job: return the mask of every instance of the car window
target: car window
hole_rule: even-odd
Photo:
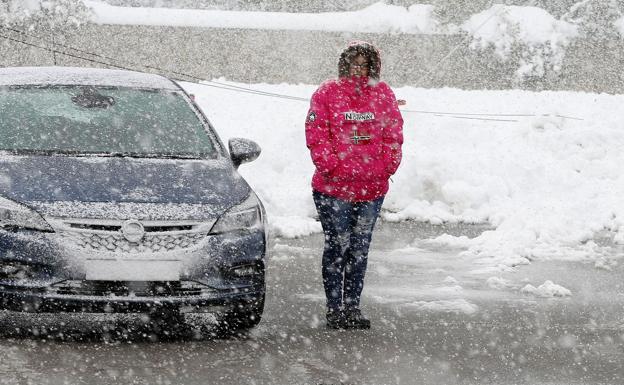
[[[171,156],[216,157],[215,145],[198,116],[181,93],[172,91],[84,86],[64,86],[60,87],[36,87],[0,88],[0,150],[13,151],[34,151],[87,154],[130,154],[136,156]]]

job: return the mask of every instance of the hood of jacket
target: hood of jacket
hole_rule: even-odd
[[[375,46],[370,43],[363,41],[353,41],[344,49],[340,56],[338,64],[338,74],[339,78],[344,78],[349,77],[349,70],[350,64],[355,57],[359,55],[363,55],[368,59],[370,67],[368,77],[377,81],[380,79],[381,69],[381,59],[379,51]]]

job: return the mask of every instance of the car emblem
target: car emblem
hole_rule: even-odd
[[[138,243],[143,237],[145,233],[144,226],[138,221],[130,220],[125,222],[122,226],[121,231],[123,235],[129,242],[134,243]]]

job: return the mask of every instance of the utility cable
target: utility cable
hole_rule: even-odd
[[[550,116],[565,119],[583,121],[584,119],[575,117],[557,114],[509,114],[491,113],[493,114],[485,113],[473,113],[451,112],[431,111],[419,110],[401,109],[402,112],[407,112],[421,114],[430,114],[438,116],[463,117],[480,117],[478,116],[487,117],[546,117]]]
[[[182,80],[177,78],[174,80],[189,81],[188,79],[192,79],[202,85],[220,88],[225,88],[255,94],[267,96],[272,96],[281,98],[308,102],[310,100],[305,98],[279,94],[228,84],[216,81],[209,81],[199,77],[185,73],[174,71],[140,63],[128,62],[131,66],[137,67],[141,67],[156,71],[162,74],[171,74],[187,78]],[[8,30],[25,36],[29,38],[43,40],[63,48],[102,59],[118,63],[118,59],[68,46],[60,43],[52,42],[40,36],[30,34],[13,28],[9,28],[0,26],[0,29]],[[94,63],[106,65],[122,69],[131,70],[137,70],[122,66],[111,63],[95,60],[45,47],[40,46],[20,40],[4,36],[0,36],[13,41],[18,42],[45,50]],[[213,83],[212,84],[200,83],[199,82]],[[217,87],[216,84],[222,87]]]
[[[8,40],[26,45],[44,50],[52,53],[56,53],[70,57],[95,63],[117,68],[126,70],[133,71],[133,69],[126,67],[104,62],[86,58],[68,53],[60,51],[46,47],[24,41],[0,34],[0,37]]]

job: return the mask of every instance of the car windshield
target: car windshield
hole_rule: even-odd
[[[114,87],[81,86],[31,87],[0,87],[0,150],[22,153],[94,154],[99,155],[150,157],[184,157],[203,158],[216,156],[215,146],[200,119],[180,92],[158,90]]]

